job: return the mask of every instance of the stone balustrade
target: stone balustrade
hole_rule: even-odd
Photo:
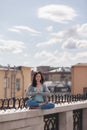
[[[81,101],[80,103],[80,101],[72,103],[56,104],[55,103],[55,108],[47,110],[33,109],[23,108],[25,109],[20,109],[14,110],[16,109],[8,110],[5,111],[3,110],[0,111],[0,130],[44,130],[44,124],[45,126],[44,120],[44,116],[46,115],[58,113],[58,129],[56,130],[74,130],[73,125],[73,111],[78,109],[82,109],[82,130],[87,130],[87,100],[85,101]]]

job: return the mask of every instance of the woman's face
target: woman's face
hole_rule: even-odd
[[[36,81],[39,82],[40,82],[41,78],[41,75],[38,73],[36,76]]]

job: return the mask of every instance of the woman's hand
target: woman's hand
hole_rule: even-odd
[[[41,106],[49,102],[49,98],[47,96],[45,102],[39,103],[39,106]]]
[[[39,93],[40,93],[40,88],[37,87],[37,88],[36,92]]]

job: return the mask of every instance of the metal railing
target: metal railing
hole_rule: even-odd
[[[56,104],[67,103],[65,102],[70,103],[80,101],[82,101],[87,100],[87,95],[83,94],[71,95],[63,95],[53,94],[49,97],[49,101],[54,102]],[[15,108],[16,109],[21,108],[21,109],[25,107],[26,109],[27,105],[26,107],[26,101],[30,98],[13,98],[15,97],[11,98],[0,99],[0,110],[10,109]]]

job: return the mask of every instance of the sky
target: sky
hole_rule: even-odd
[[[46,66],[57,67],[62,66],[69,67],[78,63],[87,63],[87,13],[86,15],[87,9],[87,0],[0,0],[0,65],[4,65],[17,66],[30,66],[28,67]]]

